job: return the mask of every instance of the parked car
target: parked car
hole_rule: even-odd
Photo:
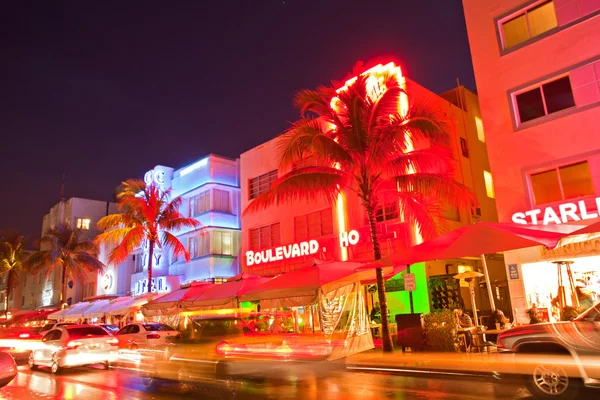
[[[140,374],[146,387],[155,387],[164,382],[177,382],[184,391],[200,387],[217,391],[223,399],[235,399],[244,381],[249,380],[261,380],[270,378],[285,379],[287,375],[296,379],[306,372],[312,373],[321,366],[324,373],[334,367],[329,363],[325,362],[332,349],[330,344],[310,337],[301,339],[298,335],[284,333],[275,335],[256,331],[243,319],[233,316],[221,316],[196,320],[192,329],[186,330],[186,338],[170,344],[156,347],[148,351],[142,351],[142,361],[140,365]]]
[[[62,368],[102,364],[108,368],[109,364],[115,357],[118,344],[118,340],[110,335],[107,331],[100,327],[93,325],[64,325],[51,330],[42,337],[42,346],[38,349],[31,351],[29,359],[29,367],[34,370],[39,366],[50,367],[52,373],[56,374]]]
[[[115,325],[107,324],[98,324],[98,325],[106,330],[110,333],[112,334],[116,334],[119,330],[119,327]]]
[[[54,322],[52,323],[48,323],[41,328],[40,332],[42,335],[49,331],[58,327],[69,325],[75,325],[75,323],[65,322]]]
[[[0,352],[0,387],[4,387],[13,380],[17,373],[17,367],[15,361],[11,355],[5,352]]]
[[[167,325],[159,323],[141,322],[143,323],[135,323],[127,325],[117,332],[115,335],[119,342],[119,348],[134,350],[140,348],[150,347],[167,343],[182,338],[181,334],[173,328]]]
[[[39,328],[17,327],[6,328],[0,329],[0,351],[7,352],[14,358],[17,363],[24,363],[28,360],[30,351],[37,345],[42,336],[39,332]]]
[[[536,397],[552,399],[576,399],[582,386],[600,389],[600,328],[600,302],[592,307],[572,321],[566,322],[534,324],[514,328],[499,334],[497,346],[499,352],[526,355],[527,359],[540,360],[533,363],[531,372],[528,371],[525,382],[529,391]]]

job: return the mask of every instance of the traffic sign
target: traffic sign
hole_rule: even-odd
[[[405,291],[411,292],[416,290],[416,284],[415,275],[411,273],[407,273],[403,275],[404,281],[404,287]]]

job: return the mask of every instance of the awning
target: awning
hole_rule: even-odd
[[[273,279],[269,277],[263,277],[246,273],[243,273],[229,279],[225,283],[214,286],[196,296],[191,297],[187,300],[182,301],[182,307],[189,310],[215,308],[235,308],[239,307],[239,301],[240,297],[249,291]]]
[[[81,318],[81,312],[86,309],[92,305],[88,302],[79,302],[81,303],[77,303],[67,311],[63,314],[62,318],[65,319],[71,319],[73,320]]]
[[[142,306],[141,310],[144,315],[148,317],[164,315],[171,315],[180,311],[181,302],[193,298],[197,297],[207,290],[219,285],[210,284],[205,282],[194,282],[194,283],[182,286],[181,288],[152,301]]]
[[[72,305],[61,310],[55,312],[48,315],[48,319],[57,320],[58,320],[62,319],[66,312],[70,311],[76,305]]]
[[[319,291],[327,293],[360,280],[362,276],[375,271],[356,272],[364,264],[349,262],[329,262],[325,263],[316,261],[313,265],[280,275],[250,290],[239,299],[243,301],[281,300],[281,306],[305,306],[316,302]]]
[[[109,300],[107,299],[105,300],[98,300],[94,302],[94,304],[83,312],[83,316],[86,318],[99,318],[104,317],[105,311],[108,307],[118,299]]]
[[[88,306],[68,314],[69,319],[70,318],[90,318],[89,313],[94,309],[98,309],[102,307],[104,307],[109,304],[109,300],[97,300],[93,302],[90,302]]]
[[[140,307],[148,302],[148,298],[144,295],[143,297],[133,298],[132,297],[124,298],[125,300],[120,301],[116,301],[102,311],[106,314],[113,316],[120,315],[124,315],[130,312],[139,310]]]
[[[24,323],[48,319],[48,315],[55,312],[57,310],[53,309],[49,309],[45,310],[37,310],[29,314],[26,314],[11,322],[14,323]]]

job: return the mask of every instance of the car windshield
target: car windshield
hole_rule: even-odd
[[[99,327],[91,326],[93,327],[69,327],[67,328],[70,338],[84,338],[94,336],[108,336],[108,333],[103,329]]]
[[[55,324],[51,323],[45,325],[44,326],[40,331],[41,332],[49,331]]]
[[[171,327],[167,325],[161,324],[144,324],[142,325],[146,331],[173,331],[175,330]]]

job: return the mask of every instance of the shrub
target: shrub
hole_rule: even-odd
[[[457,332],[458,326],[452,311],[447,309],[436,311],[424,315],[424,319],[426,331],[427,342],[433,351],[448,352],[455,352],[458,348],[458,343]]]

